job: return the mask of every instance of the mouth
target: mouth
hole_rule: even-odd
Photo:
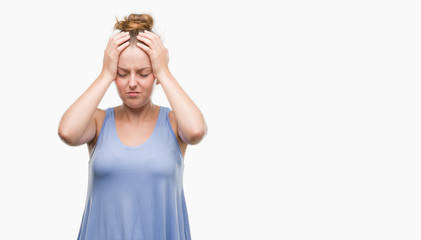
[[[136,96],[140,94],[139,92],[128,92],[127,94],[130,96]]]

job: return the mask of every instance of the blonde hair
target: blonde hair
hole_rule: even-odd
[[[120,21],[116,16],[116,22],[113,28],[113,30],[120,30],[120,32],[129,32],[130,34],[130,39],[129,41],[130,45],[134,45],[138,42],[140,42],[146,45],[146,44],[136,38],[139,32],[143,32],[146,30],[152,32],[153,32],[152,29],[154,25],[154,21],[152,16],[151,15],[146,13],[142,14],[137,14],[133,13],[128,16],[123,17],[125,19]]]

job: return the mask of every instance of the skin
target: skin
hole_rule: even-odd
[[[118,107],[118,111],[119,119],[129,123],[138,124],[151,118],[159,107],[152,103],[151,98],[155,85],[159,84],[159,81],[153,75],[150,61],[147,54],[144,51],[133,45],[122,51],[119,58],[117,76],[114,82],[119,95],[123,102],[123,104]],[[131,91],[141,92],[139,95],[134,97],[126,94]]]
[[[117,133],[122,143],[128,146],[135,146],[144,143],[150,136],[155,126],[160,107],[152,103],[151,98],[155,85],[160,84],[166,95],[172,110],[169,114],[169,119],[184,158],[187,145],[198,144],[207,132],[207,125],[202,114],[198,108],[179,84],[168,68],[168,52],[157,35],[151,32],[146,31],[136,36],[138,43],[130,45],[130,37],[128,33],[122,32],[111,36],[104,52],[103,68],[99,76],[90,86],[69,108],[63,115],[60,121],[58,134],[63,141],[69,145],[76,146],[87,143],[90,155],[91,154],[101,129],[105,115],[105,111],[97,107],[99,103],[113,80],[123,104],[114,108]],[[128,91],[136,91],[141,93],[134,97],[128,95]]]
[[[154,104],[151,99],[155,85],[159,85],[159,80],[154,77],[151,62],[147,53],[134,45],[130,45],[120,53],[117,69],[117,76],[114,82],[118,93],[123,103],[123,104],[115,108],[115,118],[117,133],[122,143],[128,146],[136,146],[146,142],[152,133],[158,117],[160,107]],[[187,145],[180,137],[177,130],[177,124],[173,110],[169,114],[171,124],[184,158],[188,143]],[[101,129],[98,129],[97,133],[92,142],[88,143],[88,149],[91,154]],[[105,116],[105,111],[101,110],[98,126],[102,126]],[[141,92],[137,97],[129,96],[127,93],[132,91]]]

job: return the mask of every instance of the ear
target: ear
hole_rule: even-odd
[[[158,79],[154,79],[156,80],[156,85],[160,84],[159,80]]]

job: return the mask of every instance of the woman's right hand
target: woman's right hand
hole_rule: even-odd
[[[121,32],[115,34],[110,37],[108,43],[104,52],[103,66],[102,69],[101,74],[109,76],[113,81],[116,79],[117,75],[117,68],[119,56],[122,51],[129,45],[129,41],[127,41],[130,37],[129,32]]]

